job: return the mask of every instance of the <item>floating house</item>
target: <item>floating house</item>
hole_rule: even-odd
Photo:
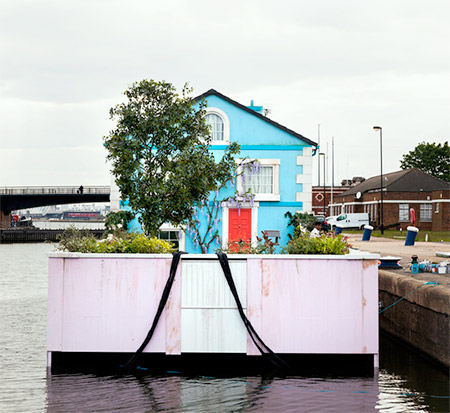
[[[48,365],[57,370],[71,364],[80,369],[84,363],[97,368],[105,357],[110,360],[109,367],[124,365],[139,348],[143,352],[138,360],[152,372],[160,362],[164,369],[178,370],[190,360],[202,368],[214,366],[218,362],[232,362],[235,367],[250,361],[259,366],[263,365],[264,346],[253,338],[257,335],[280,359],[293,367],[299,357],[304,356],[299,366],[302,370],[308,360],[338,360],[374,367],[378,367],[378,254],[356,253],[345,255],[228,255],[230,277],[225,277],[226,273],[216,256],[211,254],[182,254],[177,267],[172,265],[174,258],[168,254],[91,254],[56,252],[50,254],[49,265],[47,335]],[[231,277],[235,286],[234,293],[230,287]],[[150,340],[145,341],[151,330],[153,334]]]
[[[293,230],[287,227],[288,220],[285,216],[286,212],[312,211],[312,156],[316,153],[317,143],[266,117],[262,106],[244,106],[215,90],[211,89],[194,99],[198,102],[202,100],[207,100],[206,121],[211,127],[211,151],[219,160],[230,142],[238,142],[241,148],[239,159],[258,160],[259,168],[250,175],[239,176],[225,188],[221,190],[216,200],[223,200],[234,196],[236,191],[243,192],[250,191],[254,196],[253,200],[239,205],[223,201],[214,227],[219,231],[220,242],[225,244],[230,240],[250,240],[255,244],[262,231],[275,230],[280,232],[279,244],[284,246],[288,241],[288,233]],[[178,240],[180,249],[191,253],[200,252],[200,247],[196,245],[195,238],[188,231],[184,232],[165,224],[161,229],[161,237],[171,241]],[[202,226],[208,218],[199,209],[199,219]],[[135,230],[142,230],[137,219],[130,226]],[[118,192],[112,189],[111,196],[114,204],[114,193],[118,199]],[[217,245],[212,244],[209,252],[216,249]],[[210,202],[214,202],[212,193]]]

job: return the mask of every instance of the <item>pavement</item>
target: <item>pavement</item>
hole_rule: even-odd
[[[415,242],[415,246],[404,246],[405,239],[392,239],[376,237],[371,237],[370,241],[362,241],[362,234],[344,234],[348,239],[351,245],[360,250],[375,253],[379,253],[381,257],[390,256],[401,257],[399,264],[404,268],[399,270],[390,269],[389,271],[419,280],[438,282],[442,287],[450,289],[450,273],[442,274],[433,273],[429,272],[425,273],[413,274],[409,271],[407,271],[408,265],[411,261],[412,255],[417,255],[419,262],[425,260],[438,263],[445,261],[450,262],[450,258],[440,257],[436,256],[436,252],[443,252],[450,253],[450,242]]]

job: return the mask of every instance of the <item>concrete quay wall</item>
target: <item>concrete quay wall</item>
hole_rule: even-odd
[[[427,281],[416,279],[393,271],[379,270],[379,298],[383,303],[383,309],[420,287],[419,289],[381,314],[379,320],[380,329],[412,346],[445,366],[450,367],[450,289],[443,286],[427,285],[421,286]]]

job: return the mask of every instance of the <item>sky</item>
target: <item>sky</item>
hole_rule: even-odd
[[[332,141],[334,137],[334,184],[339,186],[342,179],[358,176],[368,177],[380,174],[380,135],[372,129],[374,125],[383,127],[383,173],[399,170],[401,157],[422,141],[440,143],[448,141],[450,133],[450,24],[450,2],[446,0],[381,0],[375,1],[345,0],[257,0],[216,2],[199,0],[14,0],[0,0],[0,186],[109,185],[111,180],[102,138],[115,126],[109,117],[109,109],[124,100],[123,93],[133,82],[145,79],[164,80],[172,83],[180,90],[186,81],[194,88],[194,97],[212,88],[245,105],[253,103],[270,109],[270,118],[316,142],[320,131],[321,151],[327,154],[326,185],[332,182]],[[313,184],[317,184],[317,160],[313,161]]]

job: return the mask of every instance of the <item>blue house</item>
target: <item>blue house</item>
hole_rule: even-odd
[[[254,200],[240,205],[222,203],[215,225],[219,232],[222,243],[226,244],[229,240],[248,239],[255,243],[264,230],[280,230],[280,245],[285,245],[288,241],[288,233],[293,230],[286,227],[288,222],[284,215],[288,210],[293,214],[298,211],[312,212],[312,157],[317,148],[317,143],[283,126],[263,115],[263,108],[259,106],[245,106],[214,90],[211,89],[196,98],[196,101],[207,100],[206,121],[211,127],[212,140],[210,149],[219,160],[224,150],[230,142],[238,142],[242,148],[238,158],[256,159],[259,164],[258,170],[245,178],[238,176],[234,182],[220,191],[218,199],[223,199],[234,195],[236,191],[244,192],[248,190],[254,194]],[[165,224],[161,229],[161,237],[173,241],[178,239],[180,249],[197,254],[200,250],[190,231],[184,232]],[[198,215],[201,225],[206,225],[207,218],[200,211]],[[215,246],[211,245],[208,252],[214,252]],[[134,229],[140,229],[136,219]]]

